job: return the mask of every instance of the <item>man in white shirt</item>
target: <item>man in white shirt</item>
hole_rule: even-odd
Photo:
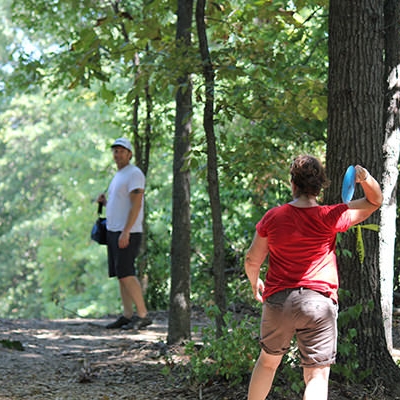
[[[98,197],[98,202],[106,206],[107,228],[107,244],[109,277],[117,277],[119,281],[120,292],[123,306],[123,314],[115,321],[107,325],[107,329],[141,329],[151,324],[152,320],[148,317],[141,286],[136,276],[135,265],[135,260],[139,253],[143,227],[143,212],[145,177],[140,168],[129,163],[132,157],[132,146],[129,140],[125,138],[117,138],[111,147],[114,160],[118,169],[110,184],[108,191],[108,201],[104,193]],[[134,315],[133,302],[136,307],[137,315]]]

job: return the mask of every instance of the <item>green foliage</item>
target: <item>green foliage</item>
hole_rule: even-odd
[[[344,232],[346,233],[338,233],[336,239],[336,255],[338,256],[342,255],[342,256],[351,258],[353,253],[348,249],[345,247],[341,246],[341,243],[344,238],[345,235],[348,235],[348,232]]]
[[[0,220],[0,242],[5,251],[0,254],[1,290],[0,314],[18,316],[98,315],[115,312],[120,305],[116,284],[105,277],[105,249],[90,242],[88,233],[96,216],[94,200],[99,192],[104,191],[114,170],[107,146],[115,135],[133,137],[132,104],[140,99],[138,135],[142,132],[146,115],[145,100],[151,99],[151,150],[146,192],[146,248],[137,261],[143,277],[147,278],[146,299],[150,308],[167,308],[169,296],[171,217],[172,157],[176,79],[183,69],[192,71],[196,97],[193,119],[192,152],[188,156],[188,166],[191,170],[192,242],[191,282],[192,302],[202,305],[213,303],[212,256],[213,252],[211,215],[206,187],[206,145],[201,126],[203,91],[200,60],[194,36],[194,49],[183,58],[175,43],[175,5],[163,0],[138,4],[134,1],[119,2],[117,9],[109,3],[71,0],[63,1],[12,1],[13,20],[4,13],[4,43],[8,44],[6,54],[1,53],[1,62],[8,62],[1,75],[7,97],[2,98],[0,188],[3,201]],[[225,236],[228,303],[246,302],[251,297],[243,271],[243,254],[250,244],[256,224],[267,208],[289,200],[288,166],[293,156],[300,152],[323,153],[326,130],[326,67],[327,63],[325,2],[244,2],[235,0],[219,5],[207,3],[207,28],[210,40],[210,49],[216,73],[216,127],[221,201]]]
[[[25,350],[23,345],[20,341],[6,340],[0,340],[0,345],[1,343],[2,347],[13,350],[23,351]]]
[[[142,255],[146,258],[146,262],[151,273],[148,277],[148,286],[146,292],[146,297],[149,307],[153,309],[169,309],[169,281],[170,259],[171,214],[168,204],[159,200],[169,198],[171,194],[168,193],[169,197],[163,195],[160,197],[162,191],[155,189],[154,196],[154,201],[149,206],[152,210],[148,214],[147,218],[148,232],[147,236],[148,248],[147,254]]]
[[[363,237],[362,233],[362,229],[373,230],[371,231],[379,232],[379,226],[376,224],[365,224],[363,225],[359,224],[350,228],[350,230],[355,230],[356,240],[356,248],[360,264],[362,265],[364,261],[365,257],[365,251]]]
[[[94,200],[99,192],[104,191],[113,172],[113,165],[107,149],[112,138],[123,135],[133,138],[132,106],[136,100],[151,100],[151,151],[146,193],[146,251],[138,259],[143,276],[148,278],[146,299],[151,309],[168,307],[171,225],[172,149],[174,125],[174,98],[177,88],[176,79],[183,69],[192,73],[196,103],[193,118],[192,152],[187,155],[187,166],[192,172],[191,192],[192,222],[191,298],[196,305],[213,304],[212,243],[212,221],[206,187],[206,144],[201,125],[204,90],[195,32],[191,52],[177,48],[175,41],[176,4],[167,0],[110,2],[94,2],[90,0],[4,0],[0,6],[3,30],[0,34],[0,108],[0,246],[0,315],[22,317],[97,316],[115,312],[120,306],[116,282],[107,279],[105,249],[89,241],[89,232],[96,215]],[[229,303],[236,304],[252,300],[243,269],[243,255],[251,242],[255,224],[269,207],[286,202],[290,197],[288,165],[297,153],[312,153],[321,157],[325,150],[326,130],[328,53],[327,48],[328,0],[256,1],[229,0],[223,3],[207,2],[207,31],[214,70],[216,74],[215,112],[220,188],[226,246],[227,295]],[[254,357],[237,362],[237,349],[253,350],[253,329],[250,321],[235,322],[228,313],[225,335],[232,342],[225,360],[226,345],[213,336],[213,327],[204,330],[206,342],[213,352],[207,353],[207,345],[198,352],[193,346],[194,368],[206,379],[207,370],[220,363],[219,376],[234,382],[248,373]],[[351,325],[361,313],[360,304],[339,313],[339,325],[350,327],[339,341],[338,350],[348,361],[345,367],[333,366],[347,380],[359,380],[354,340],[357,333]],[[296,394],[301,388],[296,359],[288,354],[283,366]],[[147,110],[140,106],[139,125],[145,120]],[[338,247],[336,252],[352,256],[349,250]]]
[[[301,393],[304,389],[304,383],[302,371],[300,367],[300,360],[297,351],[296,341],[297,340],[293,339],[291,345],[291,350],[283,356],[281,364],[278,369],[273,387],[273,391],[282,395],[283,393],[287,397],[291,397],[295,398],[295,396]],[[290,384],[290,391],[293,393],[288,393],[287,386],[288,381]]]
[[[338,342],[338,354],[342,356],[346,361],[345,365],[339,364],[332,367],[333,372],[339,373],[342,376],[348,381],[356,381],[356,370],[360,367],[357,358],[357,350],[355,344],[351,342],[356,337],[357,333],[356,329],[352,328],[347,330],[347,336],[342,336],[339,344]]]
[[[227,381],[230,385],[234,386],[247,378],[253,367],[259,352],[259,347],[256,338],[257,326],[258,324],[253,317],[246,317],[239,321],[236,320],[231,313],[227,313],[224,317],[225,326],[223,327],[222,336],[217,338],[216,335],[216,329],[214,325],[207,326],[202,329],[202,345],[199,350],[194,341],[190,341],[186,346],[186,354],[190,355],[191,378],[199,384],[204,384],[215,379]],[[210,307],[207,312],[209,317],[213,319],[218,311],[215,307]]]
[[[105,252],[90,243],[89,232],[96,215],[95,195],[104,190],[102,175],[111,164],[106,155],[107,141],[107,127],[103,124],[102,137],[91,129],[95,120],[101,120],[101,106],[88,100],[76,107],[61,97],[54,97],[50,103],[37,95],[14,100],[8,110],[2,116],[3,126],[0,171],[2,196],[5,200],[1,206],[0,241],[2,245],[0,268],[3,278],[1,291],[4,295],[1,305],[1,314],[31,317],[45,315],[55,317],[60,315],[60,307],[76,295],[85,291],[82,281],[96,266],[98,279],[106,272]],[[116,135],[109,127],[108,135]],[[94,277],[86,281],[96,284]],[[49,307],[50,303],[58,307]]]
[[[331,365],[332,372],[339,375],[345,381],[351,383],[358,383],[362,382],[371,375],[371,370],[360,371],[357,353],[358,351],[355,341],[357,334],[357,330],[353,327],[351,327],[353,321],[358,320],[363,310],[363,304],[356,304],[340,312],[338,318],[338,326],[339,332],[337,348],[338,357],[342,360],[338,364]],[[351,296],[350,292],[340,289],[339,292],[340,298]],[[369,308],[373,307],[372,301],[368,306]]]
[[[258,340],[259,319],[247,316],[240,320],[236,320],[232,313],[228,312],[224,318],[225,324],[221,337],[216,337],[216,329],[213,322],[207,327],[202,327],[202,341],[201,346],[192,340],[185,346],[185,351],[190,357],[190,377],[196,384],[205,385],[216,380],[222,380],[233,386],[247,380],[250,375],[260,351]],[[294,339],[291,351],[285,354],[276,377],[277,382],[274,386],[274,392],[289,396],[287,382],[290,382],[291,396],[298,395],[304,388],[304,384],[301,370],[299,366],[299,359]],[[219,310],[213,305],[207,309],[207,315],[213,321]]]

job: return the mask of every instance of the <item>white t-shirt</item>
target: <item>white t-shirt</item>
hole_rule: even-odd
[[[112,180],[108,189],[108,198],[106,210],[107,224],[107,230],[115,232],[122,231],[124,228],[131,208],[130,193],[136,189],[144,189],[145,185],[145,176],[139,168],[130,164],[120,170],[118,170]],[[141,208],[138,216],[130,232],[143,232],[143,199],[142,201]]]

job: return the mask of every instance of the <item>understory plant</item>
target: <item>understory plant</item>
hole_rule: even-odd
[[[260,351],[259,339],[259,317],[249,316],[238,318],[229,311],[224,317],[225,325],[222,330],[222,335],[217,338],[215,324],[213,323],[202,329],[202,344],[191,341],[185,347],[186,354],[190,356],[190,375],[193,381],[200,385],[204,385],[214,380],[222,380],[233,386],[248,381]],[[278,378],[274,385],[274,391],[295,398],[304,387],[297,352],[295,339],[292,344],[292,350],[284,356],[279,371]],[[207,315],[212,321],[218,311],[215,306],[207,309]]]
[[[361,383],[371,374],[371,370],[360,371],[358,358],[357,357],[357,345],[355,340],[357,336],[357,329],[352,326],[352,322],[356,321],[360,316],[363,310],[363,304],[357,303],[339,312],[338,317],[338,336],[337,353],[340,360],[338,364],[333,364],[331,367],[333,373],[338,375],[347,382],[352,383]],[[352,294],[348,291],[339,288],[339,298],[349,297]],[[367,305],[367,307],[372,308],[374,303],[371,300]]]
[[[188,342],[185,348],[186,354],[190,356],[190,374],[193,380],[200,385],[216,379],[226,381],[232,386],[240,383],[248,378],[251,372],[259,353],[259,348],[257,339],[259,321],[254,317],[245,316],[241,319],[235,318],[232,312],[227,312],[224,317],[225,324],[222,330],[222,335],[217,338],[215,322],[207,326],[202,329],[202,343],[199,344],[193,341]],[[217,311],[216,307],[214,306],[207,310],[207,316],[213,320],[212,317]]]

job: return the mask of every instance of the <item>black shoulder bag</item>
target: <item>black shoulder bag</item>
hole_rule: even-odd
[[[93,226],[91,233],[91,239],[95,241],[99,244],[102,245],[106,245],[107,243],[107,233],[106,222],[106,218],[101,217],[102,211],[102,207],[103,207],[102,203],[98,203],[98,218]]]

